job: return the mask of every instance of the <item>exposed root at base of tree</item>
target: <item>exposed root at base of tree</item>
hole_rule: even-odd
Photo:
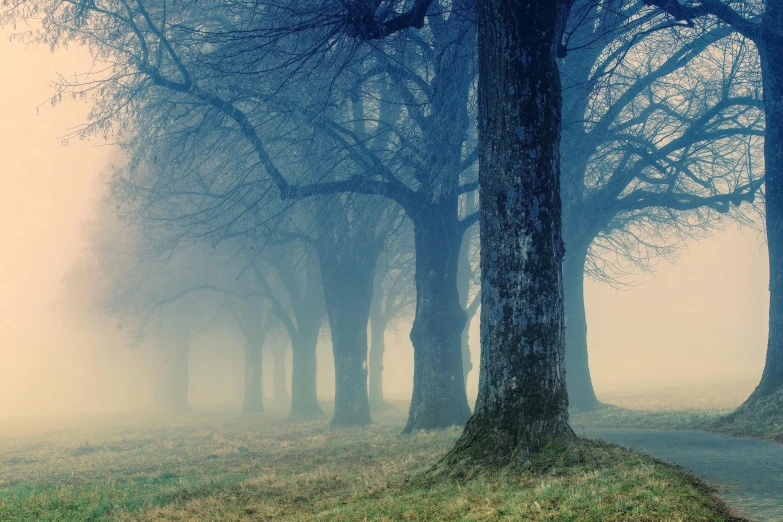
[[[451,474],[469,474],[474,469],[482,469],[519,468],[525,470],[539,470],[548,469],[559,459],[579,458],[580,451],[573,453],[577,439],[575,434],[567,422],[557,422],[555,426],[551,426],[515,431],[504,431],[491,424],[476,423],[473,418],[457,441],[454,448],[433,467],[431,471],[437,473],[444,470]]]

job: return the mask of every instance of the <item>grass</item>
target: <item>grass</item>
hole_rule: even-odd
[[[400,437],[399,421],[405,413],[399,410],[375,416],[382,422],[363,429],[333,429],[326,423],[288,423],[280,413],[248,417],[191,414],[173,419],[146,417],[134,419],[98,418],[89,422],[63,423],[55,430],[37,427],[24,431],[10,425],[0,429],[0,520],[280,520],[303,521],[407,520],[411,521],[468,520],[474,521],[531,520],[625,521],[630,520],[724,520],[730,517],[725,509],[692,479],[669,466],[609,444],[581,440],[525,469],[480,473],[458,479],[426,473],[455,442],[459,429]]]
[[[707,423],[705,429],[733,436],[749,437],[770,440],[783,443],[783,389],[779,389],[776,393],[768,397],[756,400],[742,406],[736,411]]]
[[[634,410],[605,404],[592,411],[575,413],[570,416],[570,423],[578,434],[580,428],[629,428],[652,429],[703,429],[710,423],[721,417],[726,412],[718,411],[678,410],[658,411]]]
[[[783,443],[783,388],[772,396],[747,404],[743,404],[755,386],[755,381],[743,381],[738,383],[719,383],[708,386],[696,384],[687,388],[677,387],[660,390],[640,390],[606,395],[601,398],[622,405],[604,404],[592,411],[573,413],[570,418],[571,426],[579,433],[580,429],[601,428],[664,429],[692,429],[710,431],[732,436],[755,438]]]

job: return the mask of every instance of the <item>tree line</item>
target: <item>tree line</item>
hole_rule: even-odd
[[[101,233],[95,242],[107,278],[105,308],[128,323],[138,339],[156,328],[180,372],[189,334],[229,317],[246,339],[245,411],[260,411],[260,350],[274,330],[289,338],[292,355],[291,416],[306,419],[323,416],[316,394],[316,340],[327,324],[335,363],[334,425],[362,425],[371,422],[371,408],[382,408],[383,333],[390,324],[410,317],[414,358],[413,392],[405,432],[466,425],[449,459],[507,459],[574,435],[568,424],[568,410],[598,407],[589,371],[584,291],[585,276],[620,285],[624,275],[675,255],[686,242],[732,222],[749,222],[763,214],[770,255],[770,333],[766,368],[751,402],[779,391],[783,383],[781,276],[778,272],[781,144],[779,131],[783,69],[783,2],[776,0],[731,4],[723,1],[551,0],[413,0],[168,2],[156,0],[33,0],[16,2],[1,14],[5,24],[41,18],[40,26],[19,37],[56,48],[76,41],[89,47],[97,66],[84,76],[58,81],[54,102],[73,95],[93,100],[91,119],[75,133],[82,138],[102,136],[120,141],[127,159],[113,173],[107,205],[126,221],[122,235]],[[471,413],[464,386],[472,364],[466,335],[470,317],[479,312],[481,325],[478,399]],[[172,371],[170,396],[181,404],[184,378]]]

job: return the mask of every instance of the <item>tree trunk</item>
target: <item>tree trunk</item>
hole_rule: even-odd
[[[354,237],[344,237],[341,243],[320,251],[321,270],[325,302],[330,325],[335,367],[335,401],[332,425],[366,425],[371,422],[368,396],[367,367],[368,342],[367,333],[376,264],[379,250]]]
[[[262,351],[263,341],[256,339],[248,339],[245,343],[245,378],[243,412],[245,414],[254,414],[264,412],[263,401],[262,364]]]
[[[272,374],[273,390],[273,400],[275,407],[286,408],[290,405],[291,399],[288,392],[287,385],[286,348],[279,335],[275,335],[275,342],[270,345],[270,351],[272,358],[273,376]]]
[[[474,365],[471,360],[471,355],[469,341],[469,334],[470,324],[468,320],[466,320],[466,324],[462,331],[460,340],[461,348],[461,354],[463,362],[463,380],[466,387],[468,376]]]
[[[157,404],[163,411],[178,413],[191,411],[188,400],[189,384],[189,339],[184,336],[177,336],[170,345],[164,347],[163,355],[162,374],[159,384]]]
[[[384,275],[376,272],[372,303],[370,313],[370,342],[369,365],[369,402],[371,411],[387,411],[393,407],[384,400],[383,385],[383,364],[385,348],[385,332],[387,328],[387,322],[384,316],[382,304],[385,298],[382,282]]]
[[[594,408],[600,404],[594,393],[588,361],[587,332],[586,312],[584,297],[584,270],[587,253],[587,247],[575,247],[566,251],[563,273],[565,324],[565,362],[567,387],[570,407],[572,411],[585,411]]]
[[[457,285],[457,267],[461,232],[457,215],[457,200],[447,198],[443,204],[435,205],[422,202],[413,218],[416,254],[416,271],[415,280],[417,293],[416,310],[413,326],[410,336],[414,349],[414,383],[408,421],[404,431],[408,433],[423,429],[435,429],[464,424],[470,415],[465,389],[461,349],[461,334],[466,322],[466,315],[461,305]]]
[[[567,12],[567,2],[547,0],[479,0],[479,77],[480,215],[482,286],[482,328],[479,394],[475,411],[448,459],[455,460],[522,460],[545,447],[548,443],[573,437],[568,418],[564,362],[564,317],[562,283],[563,244],[561,234],[561,208],[559,178],[559,151],[561,94],[559,76],[554,54],[557,28]]]
[[[765,189],[766,227],[769,257],[770,280],[769,284],[770,300],[768,345],[764,370],[759,384],[748,402],[770,395],[783,388],[783,42],[783,0],[767,0],[762,27],[762,39],[759,47],[763,84],[763,96],[765,115]]]
[[[318,402],[317,395],[317,365],[316,348],[319,329],[312,325],[303,325],[298,328],[298,333],[292,341],[292,389],[291,418],[297,420],[312,420],[322,418],[324,414]]]
[[[466,384],[468,376],[474,365],[471,360],[471,354],[469,344],[469,333],[471,316],[468,312],[468,308],[470,304],[470,288],[472,276],[472,272],[470,260],[470,240],[471,232],[466,232],[463,237],[459,256],[458,279],[458,289],[463,308],[465,309],[467,315],[461,335],[461,350],[463,366],[463,379]],[[473,195],[468,193],[466,201],[466,207],[465,216],[471,214],[475,209],[475,205],[472,205]]]

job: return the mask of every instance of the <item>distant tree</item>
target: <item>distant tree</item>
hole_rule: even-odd
[[[386,10],[380,30],[375,25],[375,8],[337,2],[269,2],[262,10],[243,2],[165,3],[149,0],[131,4],[50,2],[27,2],[11,9],[2,17],[6,22],[42,16],[42,29],[31,34],[29,39],[56,47],[75,40],[87,44],[105,65],[102,74],[72,83],[62,81],[55,99],[64,94],[93,97],[96,103],[92,121],[79,134],[132,134],[140,128],[134,114],[144,112],[144,137],[168,131],[175,121],[188,119],[190,126],[184,133],[198,133],[216,122],[219,129],[243,141],[222,142],[242,155],[250,149],[257,160],[253,183],[242,182],[226,189],[229,193],[254,189],[273,191],[286,202],[326,194],[349,193],[384,196],[398,203],[412,220],[416,231],[418,305],[411,336],[415,352],[414,392],[407,431],[463,424],[469,415],[462,374],[460,336],[466,322],[456,285],[456,266],[462,235],[478,216],[458,218],[459,195],[476,189],[476,183],[460,184],[460,173],[476,161],[468,135],[470,90],[474,81],[475,31],[472,3],[459,0],[428,10],[431,2],[417,2],[398,17]],[[391,79],[403,97],[404,115],[416,123],[412,141],[395,119],[385,120],[382,108],[368,113],[368,120],[379,122],[372,132],[392,132],[386,152],[375,150],[353,132],[350,122],[316,118],[333,93],[341,94],[357,63],[369,64],[361,74]],[[346,169],[348,175],[329,182],[293,175],[282,166],[277,148],[280,140],[270,140],[278,128],[288,130],[306,121],[344,143],[348,159],[364,169]],[[356,43],[361,40],[420,25],[422,32],[414,39],[401,41],[402,48],[395,50],[391,39],[384,50]],[[410,56],[416,64],[416,75],[404,66]],[[289,127],[283,114],[299,116]],[[376,93],[367,90],[361,96],[377,98]],[[294,91],[285,87],[295,82],[301,86]]]
[[[394,407],[384,399],[383,373],[384,369],[385,335],[389,329],[393,329],[396,322],[412,316],[416,300],[415,288],[413,283],[414,267],[413,251],[409,246],[399,245],[395,248],[387,251],[379,260],[374,281],[373,299],[370,312],[369,394],[370,408],[374,411],[386,411]]]
[[[272,402],[275,408],[283,408],[287,410],[290,408],[291,399],[288,389],[288,374],[286,358],[290,343],[286,343],[278,322],[278,327],[273,328],[267,338],[268,351],[272,359]]]
[[[243,413],[248,414],[264,412],[263,387],[263,371],[262,358],[265,342],[277,321],[270,312],[263,297],[259,295],[249,295],[238,303],[236,312],[238,326],[245,340],[244,351],[244,372]]]
[[[770,273],[770,309],[769,332],[766,362],[759,385],[737,413],[741,414],[754,408],[760,402],[783,391],[783,134],[783,0],[765,0],[761,2],[745,2],[736,4],[719,0],[699,0],[693,3],[682,4],[678,1],[644,0],[644,3],[664,10],[674,19],[684,23],[683,31],[689,31],[696,20],[707,19],[727,26],[747,40],[753,43],[758,52],[763,90],[763,106],[765,126],[764,141],[765,188],[765,214]]]
[[[753,201],[763,183],[760,137],[764,129],[754,55],[724,27],[714,26],[682,36],[672,29],[671,23],[639,2],[626,2],[622,10],[612,11],[588,0],[577,2],[575,9],[580,13],[568,35],[570,49],[560,65],[564,92],[564,125],[561,150],[563,203],[563,232],[565,241],[564,288],[566,323],[566,371],[571,409],[588,409],[598,404],[592,385],[587,358],[587,327],[583,287],[585,275],[622,286],[623,277],[635,270],[650,270],[656,257],[672,258],[685,240],[705,234],[732,219],[746,219],[739,205]]]

